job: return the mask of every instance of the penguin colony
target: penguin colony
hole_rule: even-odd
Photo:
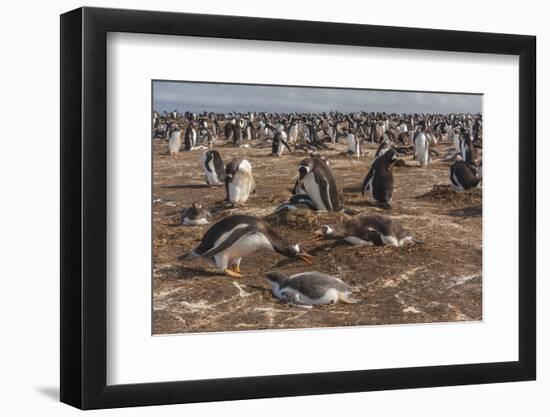
[[[296,242],[286,240],[264,218],[239,213],[239,208],[246,205],[264,179],[255,177],[253,165],[243,156],[224,161],[223,149],[228,146],[239,149],[265,145],[266,155],[275,164],[288,153],[304,155],[293,174],[292,196],[273,208],[275,214],[300,208],[314,212],[343,212],[354,215],[349,221],[324,225],[308,238],[312,241],[333,240],[354,246],[385,245],[397,247],[421,243],[391,215],[394,188],[393,167],[399,162],[427,169],[438,154],[433,148],[439,143],[449,143],[450,149],[444,160],[453,162],[449,167],[449,183],[458,193],[481,186],[482,118],[480,114],[395,114],[359,112],[346,114],[337,112],[323,113],[205,113],[198,115],[191,112],[153,113],[153,140],[165,141],[167,154],[176,158],[179,152],[197,152],[197,167],[185,167],[203,176],[208,187],[218,187],[227,212],[215,224],[210,210],[197,201],[181,210],[180,225],[205,228],[200,243],[179,258],[186,264],[200,258],[214,265],[218,272],[234,279],[242,276],[240,265],[243,258],[261,250],[274,252],[283,257],[300,260],[308,265],[315,264],[315,258]],[[309,271],[289,276],[281,271],[269,271],[265,277],[271,286],[273,296],[283,302],[302,307],[341,302],[353,304],[359,301],[351,296],[358,290],[338,278],[319,271]],[[367,154],[364,149],[368,143],[377,146],[372,163],[364,169],[360,193],[373,205],[387,211],[388,215],[357,213],[347,209],[339,194],[338,182],[324,153],[340,142],[348,146],[344,154],[350,158],[360,158]]]

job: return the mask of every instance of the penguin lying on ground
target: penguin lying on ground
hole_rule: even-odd
[[[289,200],[289,201],[284,203],[274,210],[274,214],[283,210],[295,210],[301,208],[306,208],[313,211],[316,211],[316,208],[313,202],[307,194],[294,194]]]
[[[352,298],[351,294],[356,291],[355,289],[338,278],[322,273],[314,271],[296,274],[290,277],[284,273],[278,272],[271,272],[266,275],[267,280],[271,283],[273,296],[284,302],[302,307],[309,308],[313,305],[332,304],[339,302],[350,304],[354,304],[360,301]]]
[[[392,169],[394,164],[397,159],[397,155],[395,149],[390,149],[374,160],[367,175],[364,180],[362,186],[362,192],[363,196],[366,192],[370,193],[372,199],[383,207],[388,209],[391,208],[390,203],[392,199],[394,182]]]
[[[461,156],[457,156],[456,160],[450,167],[450,180],[452,185],[455,190],[460,192],[476,187],[480,184],[482,178],[481,173],[476,170],[473,166],[468,164],[462,160]]]
[[[361,215],[355,217],[348,221],[334,226],[324,225],[315,233],[315,240],[331,239],[342,240],[352,245],[373,245],[380,246],[387,245],[400,247],[407,243],[411,242],[420,243],[412,238],[408,232],[404,230],[400,223],[396,220],[385,216],[377,215]]]
[[[208,150],[203,153],[201,159],[205,176],[206,181],[208,185],[220,185],[224,183],[225,177],[225,167],[221,156],[218,151],[214,150]]]
[[[260,249],[267,249],[288,257],[301,259],[311,265],[313,257],[304,251],[296,244],[292,244],[284,239],[262,219],[248,215],[233,215],[225,218],[216,223],[207,230],[198,247],[182,257],[186,260],[191,260],[199,256],[215,263],[221,272],[235,278],[240,278],[240,263],[242,258],[251,254]]]
[[[255,191],[255,181],[252,172],[252,166],[246,159],[240,158],[235,158],[226,165],[225,174],[226,200],[234,205],[243,204],[247,202],[249,195]]]
[[[182,210],[181,215],[180,225],[189,225],[187,226],[202,225],[209,224],[211,219],[211,213],[199,203],[194,202],[191,206]]]

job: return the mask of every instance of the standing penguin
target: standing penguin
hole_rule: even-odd
[[[184,144],[184,149],[187,151],[192,151],[195,146],[196,146],[197,134],[197,130],[194,122],[190,122],[187,128],[185,133]]]
[[[314,271],[300,273],[289,277],[285,274],[280,272],[269,272],[266,277],[272,286],[272,294],[279,300],[298,306],[309,308],[313,305],[332,304],[339,302],[350,304],[358,303],[360,301],[351,298],[351,293],[358,291],[338,278],[319,272]]]
[[[181,144],[181,133],[180,129],[178,125],[174,124],[168,128],[169,138],[169,143],[168,141],[170,155],[175,156],[179,151]]]
[[[294,118],[291,122],[288,134],[288,143],[293,144],[297,142],[299,130],[298,125],[295,119]]]
[[[332,173],[327,163],[318,157],[311,157],[301,161],[299,167],[299,177],[297,189],[302,189],[310,198],[314,204],[317,210],[324,211],[338,211],[342,208],[340,204],[336,182]]]
[[[472,141],[470,133],[466,131],[461,142],[461,154],[463,161],[467,163],[468,164],[473,164],[474,162],[474,150]]]
[[[375,159],[372,164],[368,173],[363,182],[362,189],[362,194],[369,193],[372,199],[383,207],[388,209],[391,208],[390,203],[392,199],[394,182],[392,169],[394,164],[397,159],[397,155],[395,149],[390,149],[382,155]]]
[[[225,175],[225,166],[221,157],[218,151],[214,150],[208,150],[203,153],[201,159],[205,176],[206,181],[208,185],[220,185],[224,183]]]
[[[284,239],[262,219],[248,215],[233,215],[223,219],[213,225],[207,230],[198,247],[181,257],[185,260],[192,260],[198,256],[214,262],[221,272],[233,278],[241,278],[240,265],[241,259],[261,249],[267,249],[288,257],[301,259],[311,265],[313,257],[305,252],[296,244],[292,244]]]
[[[233,139],[233,135],[235,126],[235,121],[233,120],[228,120],[224,125],[224,134],[226,138],[227,141],[229,141]]]
[[[283,154],[285,146],[290,152],[292,152],[290,147],[287,141],[287,135],[284,129],[278,129],[275,133],[272,143],[272,156],[279,156],[279,157]]]
[[[480,184],[482,178],[480,173],[478,173],[474,167],[468,164],[462,160],[460,156],[458,156],[457,159],[450,168],[450,180],[452,185],[455,190],[460,192],[476,187]]]
[[[250,193],[255,192],[255,181],[252,172],[252,167],[248,160],[241,158],[235,158],[226,165],[225,174],[226,200],[235,205],[247,203]]]
[[[419,161],[421,167],[427,167],[429,159],[429,142],[426,134],[422,132],[418,132],[416,135],[414,140],[415,152],[416,157]]]
[[[356,134],[355,133],[354,129],[347,129],[344,131],[347,135],[348,148],[347,153],[359,158],[361,155],[361,150],[360,141]]]
[[[244,120],[240,119],[236,122],[234,126],[233,137],[233,141],[235,146],[240,146],[243,140],[243,136]]]

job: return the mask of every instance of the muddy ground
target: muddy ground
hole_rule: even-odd
[[[246,206],[238,209],[222,208],[220,203],[225,197],[224,187],[207,187],[200,163],[201,149],[169,156],[165,141],[156,140],[153,146],[154,157],[153,250],[153,334],[362,325],[482,320],[482,218],[480,189],[458,195],[448,187],[449,163],[441,158],[452,145],[443,142],[436,147],[441,156],[433,158],[428,168],[422,170],[410,155],[402,158],[406,165],[394,167],[395,186],[392,209],[384,210],[369,203],[360,193],[360,187],[376,150],[375,146],[364,146],[369,155],[357,159],[344,155],[345,144],[333,145],[333,150],[323,152],[329,159],[345,206],[363,213],[381,213],[399,219],[420,243],[403,247],[357,247],[312,241],[313,231],[320,225],[343,220],[343,214],[300,212],[272,223],[281,235],[299,244],[316,257],[311,267],[298,260],[289,260],[275,253],[260,251],[241,261],[241,280],[219,275],[211,264],[198,258],[191,262],[179,261],[178,257],[196,246],[209,226],[179,226],[180,210],[196,200],[211,209],[215,221],[231,214],[242,213],[266,216],[291,196],[290,191],[299,161],[305,157],[304,153],[285,154],[280,158],[270,157],[271,147],[253,141],[249,149],[227,147],[222,139],[215,145],[225,162],[241,154],[251,162],[258,192],[251,196]],[[273,298],[263,274],[272,270],[280,270],[290,274],[311,270],[332,274],[361,289],[354,297],[362,301],[356,305],[339,304],[308,309],[286,305]]]

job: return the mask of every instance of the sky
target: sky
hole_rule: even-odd
[[[371,90],[338,89],[330,88],[269,86],[238,84],[226,84],[162,81],[153,81],[153,109],[160,112],[177,110],[181,112],[189,111],[199,113],[204,111],[225,113],[234,111],[241,112],[247,111],[264,112],[319,112],[335,110],[346,113],[357,111],[399,113],[477,113],[482,111],[482,94],[456,94]]]

